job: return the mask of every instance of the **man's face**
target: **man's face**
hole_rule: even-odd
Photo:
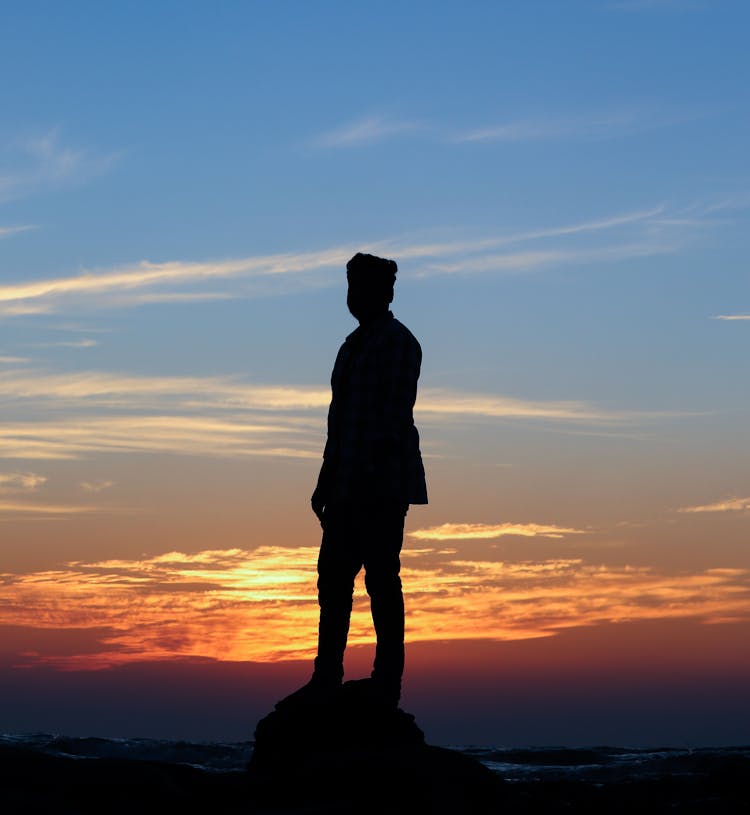
[[[350,312],[359,322],[365,322],[377,316],[387,309],[390,299],[389,295],[384,289],[382,285],[375,285],[359,277],[353,276],[349,278],[347,294],[347,305]]]

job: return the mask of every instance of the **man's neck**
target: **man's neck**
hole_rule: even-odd
[[[366,330],[386,317],[390,310],[387,308],[383,310],[367,316],[359,320],[359,326],[364,330]]]

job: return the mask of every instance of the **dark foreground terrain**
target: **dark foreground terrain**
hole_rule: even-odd
[[[200,745],[142,740],[70,739],[46,736],[0,738],[0,811],[9,815],[43,813],[54,815],[180,815],[189,813],[267,815],[405,815],[410,812],[437,815],[544,813],[656,815],[747,815],[750,811],[750,747],[652,752],[617,749],[452,749],[428,745],[410,713],[382,707],[367,696],[365,687],[352,683],[333,701],[324,705],[287,707],[279,705],[258,723],[253,740],[239,745]]]
[[[714,815],[750,813],[750,762],[743,760],[715,766],[710,762],[692,774],[607,783],[573,780],[534,780],[510,783],[470,757],[457,752],[428,746],[373,755],[359,751],[337,754],[322,754],[314,761],[302,757],[296,770],[271,782],[254,780],[248,771],[211,772],[186,765],[147,760],[61,757],[13,747],[0,747],[0,801],[4,814],[47,813],[57,815],[167,813],[224,813],[321,815],[325,813],[499,813],[678,813],[704,813]]]

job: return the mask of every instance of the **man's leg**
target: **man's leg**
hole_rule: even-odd
[[[320,609],[318,632],[318,649],[314,664],[313,674],[309,682],[276,704],[276,709],[287,709],[310,704],[325,704],[333,698],[343,679],[343,664],[352,606],[354,580],[361,567],[357,553],[357,541],[352,528],[352,513],[345,507],[332,507],[325,510],[323,535],[318,557],[318,598]]]
[[[350,506],[336,506],[326,510],[323,535],[318,560],[318,600],[320,608],[318,635],[318,650],[314,665],[314,677],[324,682],[341,683],[344,671],[343,666],[351,615],[355,578],[362,565],[358,552],[359,548],[356,538],[356,527]]]
[[[400,553],[403,541],[404,524],[407,507],[395,505],[374,508],[366,532],[364,558],[366,588],[370,597],[372,617],[376,635],[376,651],[372,674],[372,678],[389,702],[399,703],[404,665],[404,604],[400,571]]]

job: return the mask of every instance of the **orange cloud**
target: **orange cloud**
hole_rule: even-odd
[[[114,486],[114,482],[110,480],[98,480],[100,481],[80,482],[80,486],[85,492],[97,493],[110,488]]]
[[[237,418],[166,415],[120,415],[93,417],[89,416],[56,421],[8,422],[0,428],[0,456],[8,458],[41,459],[73,459],[97,452],[121,453],[152,452],[220,457],[270,456],[301,458],[320,458],[322,447],[319,438],[315,446],[304,422],[298,422],[294,417],[284,420],[262,417],[255,421]]]
[[[30,492],[35,490],[47,481],[47,477],[30,472],[21,473],[15,472],[0,473],[0,493],[17,492]]]
[[[28,651],[18,657],[18,664],[48,663],[63,668],[100,668],[132,661],[198,657],[235,661],[277,661],[312,658],[315,652],[318,613],[315,584],[316,547],[263,547],[256,549],[207,550],[192,554],[174,552],[136,560],[109,560],[87,563],[75,562],[57,570],[0,575],[3,586],[0,625],[98,632],[95,647],[61,656]],[[588,563],[578,559],[509,562],[462,558],[460,550],[405,549],[401,560],[407,607],[407,637],[410,642],[456,640],[512,640],[551,636],[567,628],[627,621],[693,618],[707,623],[750,619],[750,569],[710,569],[693,573],[665,574],[649,568]],[[369,605],[360,581],[357,591],[349,640],[352,645],[373,642]]]
[[[692,506],[680,508],[678,512],[689,513],[727,512],[730,511],[745,511],[750,510],[750,496],[743,498],[730,498],[718,501],[712,504]]]
[[[92,507],[70,505],[48,504],[4,501],[0,501],[0,519],[2,519],[3,514],[10,513],[63,515],[80,513],[92,511]]]
[[[521,524],[509,523],[495,524],[463,523],[445,523],[441,525],[418,530],[408,533],[411,537],[426,540],[491,539],[511,535],[534,537],[560,538],[567,534],[582,534],[584,530],[556,526],[531,523]]]

